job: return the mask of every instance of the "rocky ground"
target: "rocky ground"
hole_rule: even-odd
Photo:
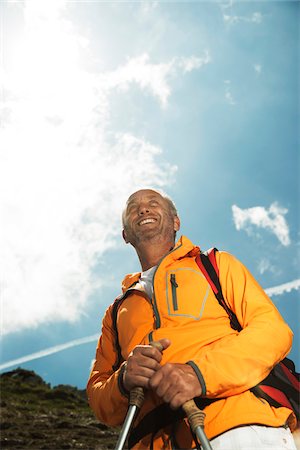
[[[102,450],[114,448],[120,430],[110,429],[98,422],[95,418],[87,403],[85,392],[70,386],[62,385],[53,388],[40,377],[33,372],[20,369],[14,371],[3,373],[0,378],[1,406],[1,449],[15,450],[20,449],[29,449],[33,450],[52,449],[58,450],[67,449]]]

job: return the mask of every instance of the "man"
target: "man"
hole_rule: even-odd
[[[198,448],[180,407],[188,400],[195,398],[206,407],[205,430],[213,449],[242,450],[271,448],[291,450],[295,447],[289,427],[293,429],[296,421],[292,411],[285,407],[275,408],[262,399],[256,397],[249,389],[265,378],[275,364],[284,358],[291,348],[292,333],[270,300],[248,271],[237,259],[225,252],[217,252],[220,281],[224,297],[244,329],[239,333],[231,328],[227,314],[217,301],[208,283],[194,260],[201,250],[183,236],[175,245],[175,236],[180,227],[180,221],[174,204],[169,198],[155,190],[145,189],[136,192],[129,197],[123,215],[123,236],[125,241],[133,246],[141,263],[142,272],[125,276],[122,287],[123,293],[108,309],[103,320],[102,334],[98,344],[95,361],[87,387],[90,405],[101,422],[113,427],[122,424],[128,407],[128,393],[136,386],[144,387],[145,399],[129,442],[134,448],[172,449],[177,448]],[[163,352],[149,345],[150,341],[160,341]]]

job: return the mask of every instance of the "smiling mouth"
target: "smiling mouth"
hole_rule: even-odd
[[[147,218],[142,220],[137,224],[140,226],[151,223],[155,223],[157,220],[158,219],[151,218]]]

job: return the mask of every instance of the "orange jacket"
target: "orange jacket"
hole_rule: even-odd
[[[257,398],[249,389],[266,377],[274,365],[287,355],[291,347],[292,333],[274,305],[246,268],[233,255],[218,251],[216,255],[223,295],[244,329],[239,333],[232,329],[225,311],[218,303],[208,283],[194,260],[200,250],[183,236],[177,243],[174,249],[162,259],[154,275],[154,295],[149,300],[138,283],[139,273],[126,276],[122,286],[125,299],[121,302],[116,319],[118,338],[123,361],[125,361],[134,347],[139,344],[147,344],[152,340],[167,338],[171,340],[171,346],[164,351],[162,362],[189,363],[194,369],[202,386],[203,397],[218,400],[206,407],[205,432],[210,439],[233,427],[245,424],[262,424],[276,427],[288,423],[293,430],[297,421],[289,409],[271,407],[265,400]],[[110,426],[120,425],[124,420],[128,405],[128,400],[120,382],[123,365],[116,369],[115,365],[117,360],[116,333],[112,318],[113,304],[106,311],[93,367],[87,387],[90,405],[100,421]],[[182,448],[195,448],[187,423],[183,420],[176,426],[176,444]],[[168,427],[156,434],[154,438],[154,449],[172,448],[174,430]],[[137,422],[161,402],[150,390],[145,396],[145,401],[138,417]],[[148,435],[133,448],[148,448],[152,437]]]

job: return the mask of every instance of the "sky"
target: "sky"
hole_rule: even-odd
[[[121,236],[121,213],[128,195],[139,188],[150,187],[163,189],[175,200],[181,219],[181,232],[204,250],[213,247],[230,252],[243,262],[266,291],[294,332],[294,344],[290,355],[300,370],[299,184],[299,43],[300,5],[298,1],[85,1],[47,0],[7,1],[0,2],[1,26],[0,110],[1,286],[1,372],[20,367],[36,372],[52,385],[70,384],[83,389],[87,381],[105,309],[119,294],[123,275],[140,269],[133,249],[124,243]]]

